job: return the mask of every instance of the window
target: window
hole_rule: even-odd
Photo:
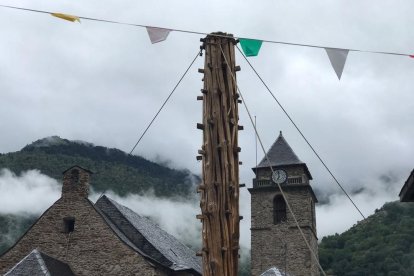
[[[315,218],[315,207],[314,202],[311,198],[310,202],[311,200],[311,221],[312,219],[311,224],[313,229],[315,229],[315,223],[316,225],[315,221],[316,223]]]
[[[273,220],[274,224],[278,224],[287,220],[286,213],[286,204],[282,196],[280,195],[276,195],[273,201]]]
[[[74,231],[75,225],[75,218],[71,217],[68,217],[63,219],[63,232],[66,233],[70,233]]]
[[[288,183],[291,184],[301,184],[302,182],[302,177],[300,176],[298,177],[292,177],[288,178]]]

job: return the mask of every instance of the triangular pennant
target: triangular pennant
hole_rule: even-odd
[[[410,58],[414,58],[414,55],[409,55]]]
[[[78,21],[80,24],[80,18],[77,16],[70,15],[66,14],[58,13],[51,13],[51,15],[59,18],[73,22]]]
[[[159,28],[153,27],[146,27],[148,34],[152,44],[164,41],[167,37],[171,31],[170,29]]]
[[[326,51],[330,61],[340,81],[342,74],[349,50],[345,49],[329,48],[325,48]]]
[[[261,47],[263,41],[259,40],[249,39],[239,39],[242,49],[244,53],[247,57],[252,56],[257,56]]]

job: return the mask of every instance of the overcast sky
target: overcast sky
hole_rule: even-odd
[[[200,35],[172,32],[165,42],[152,45],[145,29],[83,20],[81,24],[64,21],[48,15],[0,8],[0,30],[2,37],[0,44],[0,153],[16,151],[35,140],[52,135],[74,140],[84,140],[99,145],[118,148],[128,152],[198,51]],[[354,196],[356,202],[367,216],[385,202],[397,199],[399,190],[413,168],[414,144],[414,95],[413,91],[414,59],[350,51],[341,81],[337,79],[324,49],[298,47],[264,43],[258,57],[249,58],[251,62],[346,189],[351,192],[362,192]],[[155,26],[204,32],[224,31],[243,37],[366,50],[414,53],[414,37],[412,32],[414,1],[277,1],[273,0],[251,1],[230,0],[226,1],[119,1],[111,0],[89,1],[43,1],[1,0],[0,4]],[[314,178],[311,184],[321,198],[329,199],[331,204],[318,207],[317,215],[319,236],[343,231],[361,219],[323,167],[239,54],[236,61],[242,68],[237,77],[239,86],[253,115],[257,116],[258,130],[266,148],[270,147],[282,129],[285,138],[302,161],[306,162]],[[175,168],[188,168],[195,173],[200,173],[201,163],[196,162],[195,157],[202,142],[201,132],[196,129],[196,123],[201,121],[201,103],[195,100],[202,87],[201,76],[196,70],[204,65],[200,57],[134,153],[152,160],[167,162]],[[241,159],[241,180],[250,188],[255,162],[254,134],[245,110],[240,107],[240,124],[246,128],[240,133]],[[241,207],[245,220],[249,220],[249,193],[242,193]],[[259,162],[264,153],[258,152]]]

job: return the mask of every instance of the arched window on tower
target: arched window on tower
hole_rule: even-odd
[[[311,224],[313,229],[315,230],[315,226],[316,222],[315,217],[315,205],[313,200],[311,198],[310,202],[311,200],[311,221],[312,219]]]
[[[286,204],[282,196],[280,195],[278,195],[274,197],[273,204],[273,222],[274,224],[278,224],[282,222],[286,221],[287,217],[286,216]]]

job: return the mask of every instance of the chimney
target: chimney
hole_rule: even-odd
[[[90,176],[92,172],[79,166],[74,166],[63,172],[63,175],[62,198],[87,198],[89,194],[89,182]]]

